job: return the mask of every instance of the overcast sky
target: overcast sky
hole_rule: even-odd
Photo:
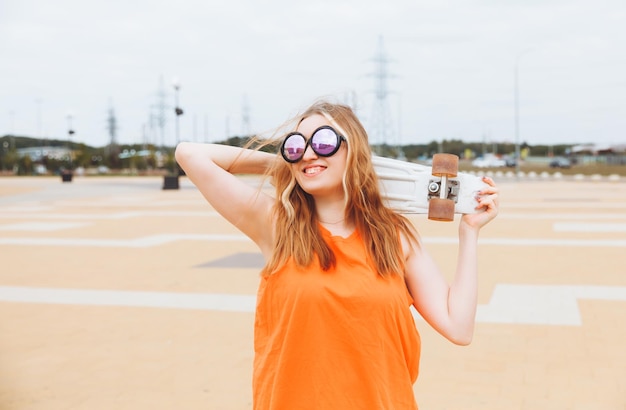
[[[0,5],[0,135],[13,134],[45,138],[66,138],[70,113],[76,140],[97,146],[108,144],[107,113],[112,106],[119,124],[118,143],[162,142],[154,120],[161,80],[166,94],[165,144],[175,144],[173,77],[180,79],[180,104],[185,112],[180,118],[180,140],[214,141],[249,130],[256,133],[271,130],[321,96],[353,104],[375,143],[379,137],[376,118],[376,58],[381,37],[386,57],[388,138],[401,144],[426,143],[436,139],[462,139],[468,141],[515,142],[515,71],[519,72],[519,139],[533,144],[584,143],[626,143],[626,3],[622,0],[372,0],[342,1],[180,0],[167,2],[139,0],[1,0]]]

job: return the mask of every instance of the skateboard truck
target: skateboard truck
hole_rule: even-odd
[[[455,155],[442,153],[433,155],[432,171],[432,175],[441,179],[438,183],[433,180],[428,184],[429,194],[429,204],[428,217],[430,220],[443,221],[453,221],[456,201],[454,197],[458,197],[458,187],[455,191],[453,181],[448,178],[453,178],[457,176],[458,170],[458,162],[459,158]],[[457,193],[452,198],[450,194],[454,191]],[[437,192],[431,192],[437,187]]]
[[[459,181],[445,178],[445,182],[443,177],[441,180],[435,180],[433,179],[429,181],[428,190],[428,199],[435,198],[442,198],[441,193],[443,185],[443,193],[444,191],[443,199],[448,199],[452,200],[456,203],[458,202],[459,186]]]

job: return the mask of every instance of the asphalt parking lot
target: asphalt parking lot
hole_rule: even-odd
[[[65,185],[57,178],[0,178],[0,410],[74,409],[250,409],[254,304],[261,259],[256,247],[210,208],[192,184],[182,177],[180,190],[162,190],[160,177],[78,177]],[[609,410],[626,409],[626,266],[626,181],[495,178],[502,191],[500,216],[481,233],[479,261],[480,275],[478,322],[473,343],[468,348],[451,345],[419,319],[415,320],[423,341],[420,375],[414,388],[420,409],[578,409]],[[432,222],[420,215],[411,217],[424,238],[426,245],[444,271],[452,273],[456,259],[456,223]]]

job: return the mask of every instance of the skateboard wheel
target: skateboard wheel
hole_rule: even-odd
[[[433,155],[432,168],[432,175],[441,177],[443,176],[452,177],[456,177],[458,172],[458,163],[459,159],[457,155],[451,154],[442,153]]]
[[[436,221],[444,221],[448,222],[453,221],[454,217],[455,203],[452,199],[431,198],[429,204],[428,219]]]

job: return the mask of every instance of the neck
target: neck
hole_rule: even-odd
[[[320,223],[327,224],[342,224],[345,220],[345,211],[342,203],[340,204],[336,203],[331,206],[319,206],[319,204],[316,204],[317,208],[317,216]]]
[[[320,219],[319,222],[323,223],[324,224],[331,224],[329,225],[339,224],[345,221],[345,218],[341,218],[341,219],[334,221],[328,221]]]
[[[314,197],[317,218],[320,223],[330,225],[339,225],[345,223],[345,202],[342,196],[332,195],[334,196],[318,196]]]
[[[353,233],[355,229],[353,224],[346,224],[345,218],[338,220],[334,220],[327,221],[323,219],[319,220],[320,225],[325,229],[330,232],[332,236],[340,236],[344,238],[348,237]]]

